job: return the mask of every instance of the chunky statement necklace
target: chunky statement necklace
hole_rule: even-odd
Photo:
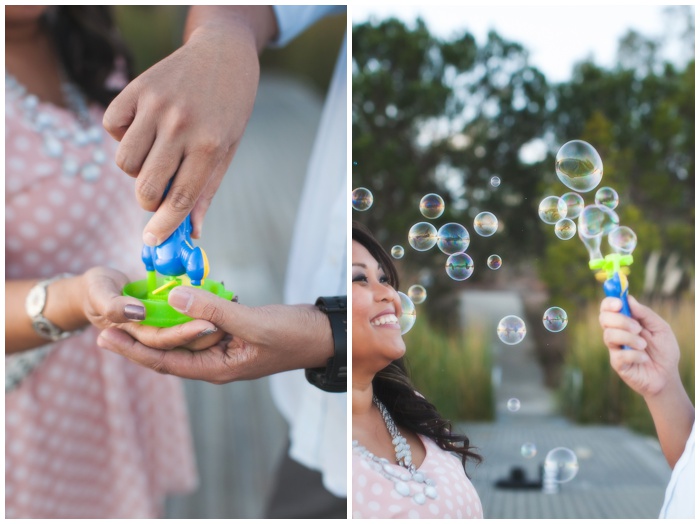
[[[421,505],[425,503],[427,498],[437,499],[437,492],[434,481],[425,477],[425,475],[418,471],[413,463],[410,446],[406,440],[400,433],[387,408],[373,395],[373,402],[378,408],[395,447],[396,463],[407,470],[403,472],[397,471],[387,459],[377,457],[363,446],[359,445],[358,441],[353,441],[352,445],[364,458],[368,459],[374,469],[393,482],[395,491],[405,497],[411,496],[414,502]],[[422,489],[412,494],[408,482],[415,482],[422,485]]]

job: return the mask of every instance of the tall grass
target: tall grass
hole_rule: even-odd
[[[588,304],[573,326],[573,342],[566,355],[564,379],[559,393],[564,413],[580,423],[598,423],[623,424],[638,431],[651,435],[655,434],[653,423],[643,398],[634,392],[619,378],[610,365],[608,351],[602,340],[602,331],[599,324],[599,302]],[[695,385],[695,325],[694,302],[692,297],[676,301],[657,301],[648,305],[669,323],[678,340],[681,352],[679,368],[682,381],[690,398],[694,401]]]
[[[412,379],[417,389],[432,403],[436,406],[441,415],[453,421],[472,420],[492,420],[494,416],[494,399],[491,381],[491,352],[483,329],[470,329],[468,334],[462,331],[447,334],[429,325],[427,317],[418,320],[410,332],[404,336],[407,346],[406,359]]]

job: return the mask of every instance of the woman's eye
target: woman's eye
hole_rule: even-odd
[[[353,277],[352,282],[365,282],[367,281],[367,277],[364,275],[357,275]]]

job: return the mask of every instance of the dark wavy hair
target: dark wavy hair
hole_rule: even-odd
[[[478,463],[482,460],[481,456],[474,452],[467,436],[460,433],[453,432],[451,423],[440,415],[436,407],[421,395],[411,382],[404,358],[394,361],[376,374],[373,380],[373,392],[386,407],[397,425],[405,427],[418,434],[426,436],[434,441],[441,449],[461,455],[462,465],[466,466],[467,460],[473,460]],[[353,222],[352,231],[352,239],[364,246],[379,263],[392,287],[399,289],[398,273],[391,258],[367,228],[358,222]]]
[[[42,21],[52,39],[57,51],[58,56],[69,79],[79,86],[87,98],[107,106],[120,91],[106,85],[107,78],[114,72],[120,62],[128,81],[133,78],[133,69],[131,55],[116,28],[111,6],[94,6],[70,5],[68,6],[52,6],[43,14]]]

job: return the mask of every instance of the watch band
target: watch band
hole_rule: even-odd
[[[326,392],[347,392],[347,296],[336,296],[334,297],[319,297],[315,305],[329,318],[334,344],[334,356],[329,359],[325,368],[313,368],[304,370],[307,380],[313,385]]]
[[[43,338],[52,341],[59,341],[84,330],[84,328],[72,331],[65,331],[57,326],[43,315],[47,299],[47,289],[50,284],[58,280],[75,276],[70,273],[63,273],[46,280],[40,281],[31,288],[26,298],[25,303],[26,311],[32,322],[32,325],[36,333]]]

